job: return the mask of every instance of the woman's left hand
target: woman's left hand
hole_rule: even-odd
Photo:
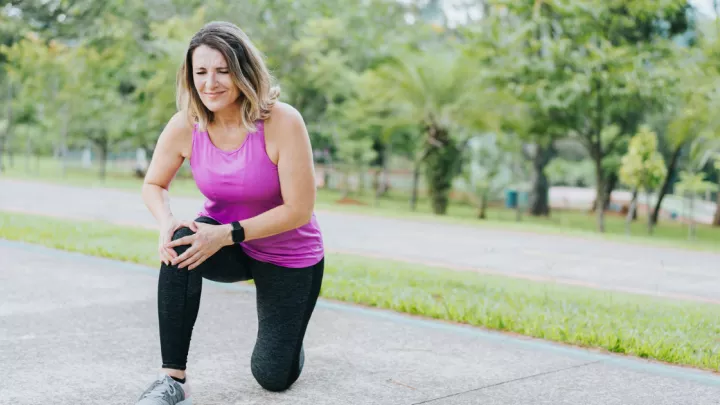
[[[219,250],[225,246],[231,245],[232,241],[228,225],[217,225],[195,222],[198,229],[196,233],[178,239],[165,244],[169,248],[185,245],[191,245],[186,251],[171,261],[171,265],[176,265],[180,268],[188,267],[188,271],[196,268]]]

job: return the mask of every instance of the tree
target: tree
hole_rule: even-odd
[[[603,213],[616,180],[616,173],[625,140],[636,128],[647,112],[659,104],[650,101],[662,96],[662,81],[651,82],[643,89],[632,89],[630,80],[642,80],[649,76],[637,75],[645,67],[655,66],[656,61],[649,57],[664,54],[661,38],[667,39],[690,30],[692,25],[687,16],[688,2],[680,1],[632,3],[621,1],[602,1],[584,0],[565,2],[537,0],[517,1],[495,0],[478,5],[486,13],[495,8],[502,11],[492,13],[483,28],[479,36],[496,50],[489,64],[497,67],[498,83],[511,87],[531,111],[529,124],[522,137],[532,146],[533,175],[530,212],[536,215],[548,215],[547,196],[548,183],[543,170],[554,156],[555,141],[572,133],[584,140],[598,171],[598,198],[602,203],[598,212],[598,228],[603,229]],[[618,138],[602,144],[601,135],[611,125],[619,127]],[[655,88],[654,95],[646,91]]]
[[[676,187],[678,192],[686,199],[689,194],[689,239],[694,239],[695,235],[694,202],[698,193],[709,191],[717,191],[718,189],[717,185],[705,180],[706,175],[702,172],[698,173],[693,173],[687,170],[684,170],[679,173],[680,179]]]
[[[452,181],[459,172],[459,157],[467,139],[461,136],[460,128],[471,128],[479,130],[499,129],[504,121],[511,118],[511,98],[500,91],[485,85],[482,73],[471,60],[454,50],[446,51],[430,51],[423,53],[408,52],[397,56],[366,75],[362,86],[363,96],[385,127],[420,126],[423,135],[420,161],[424,163],[427,184],[434,214],[446,214]]]
[[[650,44],[627,40],[627,29],[637,28],[645,18],[651,18],[660,6],[653,4],[637,4],[625,14],[616,12],[613,3],[578,1],[566,6],[556,46],[558,68],[570,73],[568,79],[564,84],[552,88],[554,96],[562,102],[563,108],[561,112],[564,121],[572,122],[572,135],[584,144],[595,166],[596,176],[596,201],[604,202],[608,191],[608,166],[614,162],[607,157],[616,150],[633,131],[638,118],[656,110],[662,106],[666,97],[664,91],[672,77],[662,67],[672,46],[668,41],[656,39]],[[604,232],[604,204],[598,202],[596,206],[598,231]]]
[[[502,169],[510,166],[512,160],[508,157],[509,152],[505,150],[505,146],[499,140],[498,134],[490,133],[472,138],[465,150],[467,162],[463,167],[462,176],[478,207],[478,219],[485,219],[489,196],[496,195],[507,185],[509,177],[501,178]]]
[[[719,196],[716,200],[716,205],[717,205],[713,220],[713,226],[717,227],[720,226],[720,198]],[[720,173],[720,157],[717,157],[715,163],[715,168],[718,173]],[[719,183],[718,186],[720,189],[720,185]],[[720,179],[719,182],[720,183]]]
[[[677,191],[685,197],[689,195],[691,223],[691,227],[694,227],[693,211],[694,209],[694,200],[697,194],[710,191],[717,191],[717,186],[706,180],[708,171],[717,168],[720,161],[720,139],[715,133],[705,132],[693,140],[689,146],[685,164],[684,165],[685,169],[680,172],[680,179],[677,185]],[[691,237],[693,236],[694,228],[691,231]],[[717,217],[717,209],[714,217]]]
[[[554,7],[542,2],[513,2],[505,4],[509,13],[495,13],[486,18],[481,29],[471,30],[475,54],[485,65],[493,68],[493,83],[497,86],[507,88],[523,103],[528,112],[528,124],[514,130],[526,144],[530,144],[526,158],[532,162],[529,213],[535,216],[550,216],[549,193],[549,182],[544,169],[555,155],[554,141],[566,136],[569,130],[569,124],[563,117],[563,111],[568,105],[555,93],[555,89],[567,82],[569,75],[557,61],[558,34],[551,27],[560,25],[562,17]]]
[[[167,123],[168,119],[176,112],[176,74],[183,61],[186,49],[192,35],[201,28],[207,18],[205,9],[199,7],[190,17],[174,16],[163,21],[149,23],[149,38],[144,44],[145,52],[133,59],[130,69],[134,72],[134,80],[136,89],[132,96],[133,103],[136,108],[133,115],[139,117],[133,138],[135,145],[145,149],[149,154],[153,151],[158,135]]]
[[[23,39],[14,42],[12,46],[0,45],[0,52],[6,61],[5,66],[7,73],[6,81],[10,85],[14,84],[22,90],[22,97],[15,98],[11,97],[8,103],[8,130],[11,125],[17,134],[22,134],[25,141],[26,157],[34,155],[35,146],[51,142],[57,145],[62,144],[63,139],[56,136],[55,128],[66,129],[65,122],[58,122],[59,112],[63,107],[62,103],[55,102],[59,92],[67,69],[64,57],[68,49],[56,41],[51,41],[47,44],[37,35],[29,32]]]
[[[637,202],[638,191],[642,190],[646,193],[647,199],[648,225],[648,233],[652,233],[653,225],[650,213],[650,195],[666,175],[666,168],[662,157],[657,150],[657,135],[647,126],[642,126],[639,131],[630,141],[627,154],[622,157],[619,177],[622,182],[632,188],[633,196],[626,223],[626,232],[629,233],[630,224],[635,214]]]
[[[135,95],[138,77],[135,75],[133,55],[142,52],[132,30],[134,22],[112,15],[105,15],[109,28],[100,32],[96,36],[88,38],[73,49],[73,71],[80,77],[68,91],[83,95],[81,103],[74,108],[72,128],[79,137],[95,146],[100,153],[99,177],[105,179],[109,153],[115,146],[135,136],[140,126],[138,117],[129,119],[136,112]]]
[[[715,72],[702,66],[704,57],[704,50],[693,50],[678,52],[678,62],[673,69],[677,78],[674,85],[668,87],[669,101],[663,112],[663,121],[667,120],[664,138],[668,157],[667,174],[660,189],[652,215],[652,220],[654,224],[658,222],[659,214],[665,195],[670,192],[674,176],[677,171],[683,151],[704,133],[713,132],[720,128],[720,120],[714,113],[720,105],[720,93],[717,88],[720,83],[719,72]]]

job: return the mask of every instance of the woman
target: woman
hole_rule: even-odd
[[[203,278],[221,282],[234,282],[253,279],[255,284],[258,316],[258,334],[251,360],[252,374],[261,386],[270,391],[283,391],[295,382],[302,371],[304,359],[303,340],[309,319],[314,309],[323,278],[324,254],[322,235],[314,214],[315,180],[311,146],[303,118],[293,107],[277,101],[279,90],[271,85],[271,77],[260,54],[242,30],[226,21],[206,24],[192,39],[178,75],[178,110],[160,135],[143,186],[143,201],[160,224],[159,254],[162,261],[158,285],[158,308],[162,364],[159,376],[140,397],[138,405],[186,405],[191,403],[186,365],[192,331],[198,312]],[[180,221],[170,212],[167,188],[184,160],[188,159],[197,186],[207,199],[196,221]]]

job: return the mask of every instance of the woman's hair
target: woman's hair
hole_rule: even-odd
[[[225,58],[234,83],[239,90],[240,94],[238,100],[242,113],[242,124],[250,131],[255,130],[254,122],[259,119],[264,120],[270,116],[270,112],[279,97],[280,91],[279,87],[273,85],[273,79],[263,60],[263,56],[241,29],[232,23],[226,22],[210,22],[197,32],[192,38],[186,52],[184,61],[177,75],[177,94],[176,98],[177,108],[187,113],[188,119],[197,122],[200,127],[204,129],[214,120],[214,113],[207,109],[200,98],[194,85],[193,77],[192,56],[195,49],[201,45],[205,45],[219,51]]]

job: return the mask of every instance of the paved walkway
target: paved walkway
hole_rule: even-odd
[[[318,215],[328,250],[355,253],[452,266],[459,269],[488,272],[529,279],[544,280],[655,295],[696,299],[720,304],[720,254],[632,245],[565,236],[506,231],[448,224],[431,223],[322,211]],[[139,193],[102,189],[92,189],[0,179],[0,209],[40,213],[59,216],[102,220],[155,228],[155,221],[144,206]],[[203,203],[200,199],[171,197],[171,206],[176,215],[183,218],[193,218]]]
[[[254,382],[248,365],[258,327],[253,287],[245,284],[219,284],[206,281],[189,357],[189,375],[193,382],[195,405],[331,405],[403,405],[408,404],[461,405],[700,405],[717,404],[720,398],[720,377],[713,374],[609,355],[495,333],[342,304],[320,299],[307,331],[305,371],[290,391],[281,394],[265,392]],[[153,376],[160,362],[156,307],[156,269],[0,240],[0,405],[68,404],[79,405],[131,405]]]

